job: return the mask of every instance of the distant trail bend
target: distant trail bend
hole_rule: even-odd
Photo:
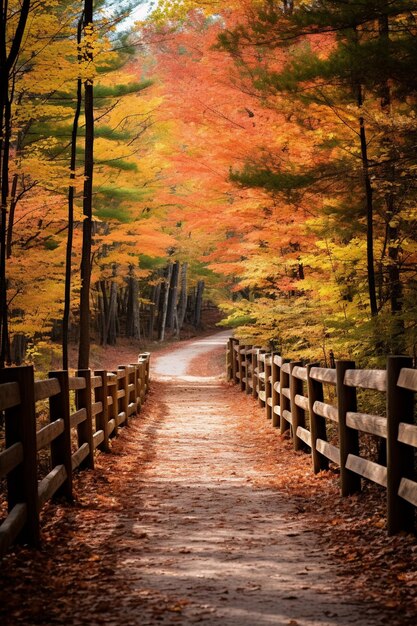
[[[155,622],[151,612],[142,624],[169,624],[177,621],[184,626],[198,622],[213,626],[259,626],[268,624],[294,626],[370,625],[379,623],[375,607],[355,604],[336,591],[343,587],[343,577],[316,546],[309,529],[294,521],[294,505],[274,489],[256,487],[259,469],[258,443],[243,439],[237,425],[242,417],[242,396],[235,390],[230,390],[224,381],[225,344],[230,333],[228,331],[171,348],[170,353],[155,357],[152,369],[154,405],[151,412],[163,420],[158,430],[155,456],[146,473],[141,490],[142,509],[136,532],[145,533],[147,539],[134,559],[129,551],[125,563],[127,578],[135,570],[152,595],[169,598],[178,610],[177,620],[169,612],[161,612]]]
[[[0,622],[6,626],[158,626],[203,624],[207,626],[360,626],[405,625],[400,616],[386,615],[380,606],[356,602],[347,595],[350,585],[346,574],[327,557],[305,514],[299,515],[301,499],[288,481],[285,493],[277,479],[294,459],[294,476],[306,460],[283,450],[283,446],[252,399],[224,381],[225,346],[228,332],[172,346],[151,358],[153,379],[150,394],[141,414],[112,441],[112,453],[97,455],[95,471],[81,471],[76,478],[77,497],[73,506],[57,503],[43,522],[44,546],[35,556],[28,550],[9,555],[0,590]]]

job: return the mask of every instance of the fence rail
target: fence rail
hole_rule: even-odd
[[[122,425],[127,426],[132,416],[139,413],[149,388],[149,373],[150,353],[142,353],[135,364],[121,366],[114,372],[81,370],[71,377],[67,371],[49,372],[47,380],[35,380],[33,366],[9,368],[0,371],[0,410],[5,414],[5,448],[0,454],[0,479],[6,478],[8,514],[0,526],[0,557],[4,554],[15,540],[38,546],[40,538],[39,513],[46,502],[55,496],[63,496],[71,501],[73,472],[78,468],[94,468],[94,453],[96,449],[110,452],[110,439],[117,435],[117,429]],[[38,480],[39,467],[38,452],[49,448],[50,456],[50,471],[42,479]],[[37,402],[48,401],[48,423],[38,430],[36,416]]]
[[[265,349],[241,344],[236,338],[230,338],[227,347],[227,379],[240,386],[242,391],[253,396],[265,410],[266,416],[282,434],[288,430],[295,450],[303,450],[311,454],[312,468],[315,473],[329,468],[329,461],[339,466],[341,492],[344,497],[360,490],[363,477],[386,488],[387,498],[387,528],[389,534],[415,530],[415,508],[417,504],[417,479],[416,472],[417,426],[414,422],[414,396],[417,391],[417,370],[412,368],[412,359],[404,356],[388,356],[386,370],[372,370],[356,369],[353,361],[337,361],[334,369],[321,367],[314,363],[305,365],[297,361],[289,361],[274,353],[267,353]],[[358,409],[358,388],[385,394],[385,411],[383,415],[365,413]],[[376,461],[365,457],[360,450],[360,432],[372,435],[379,441],[381,453]]]

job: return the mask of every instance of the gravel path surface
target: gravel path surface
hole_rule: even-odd
[[[112,454],[100,454],[96,460],[96,470],[77,473],[75,504],[51,504],[43,516],[43,546],[37,553],[23,547],[5,558],[0,587],[0,623],[5,626],[96,626],[140,626],[204,624],[208,626],[279,626],[406,625],[413,623],[377,605],[359,603],[351,597],[352,580],[327,553],[335,546],[325,547],[306,514],[301,514],[303,502],[294,489],[295,470],[286,484],[289,459],[277,437],[252,399],[224,382],[224,346],[228,332],[213,336],[172,346],[159,356],[152,356],[152,388],[143,413],[113,440]],[[295,457],[295,465],[308,486],[312,484],[311,471],[304,458]]]
[[[141,487],[138,517],[131,530],[145,540],[137,554],[129,552],[121,563],[126,569],[126,577],[136,574],[149,590],[173,598],[172,613],[178,608],[178,616],[162,612],[155,623],[154,616],[144,617],[140,624],[171,623],[176,621],[184,625],[196,623],[227,626],[272,624],[294,626],[386,623],[381,616],[378,623],[376,607],[359,605],[349,602],[349,593],[343,594],[343,578],[317,546],[314,534],[297,522],[293,505],[276,490],[257,488],[258,452],[256,445],[243,440],[236,426],[241,408],[240,399],[234,390],[228,390],[222,379],[221,358],[214,362],[208,376],[199,375],[203,354],[208,360],[223,353],[227,332],[173,350],[155,360],[153,371],[155,396],[161,418],[157,436],[157,450]]]

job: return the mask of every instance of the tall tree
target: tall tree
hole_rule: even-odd
[[[83,201],[83,238],[81,260],[80,322],[80,330],[78,364],[78,369],[87,369],[89,365],[90,345],[90,300],[92,233],[92,226],[94,147],[94,77],[93,59],[94,47],[93,0],[85,0],[84,7],[84,60],[87,71],[87,76],[84,82],[85,139],[85,153]]]
[[[31,6],[31,0],[23,0],[20,9],[17,14],[17,24],[13,15],[15,7],[11,7],[7,0],[2,0],[0,7],[0,192],[1,196],[0,203],[0,326],[1,332],[0,367],[4,367],[6,358],[9,360],[8,307],[7,296],[6,252],[7,226],[7,207],[9,195],[9,168],[10,150],[12,105],[14,94],[15,68],[19,55]]]
[[[71,286],[72,264],[73,241],[74,229],[74,206],[76,167],[77,144],[77,139],[82,103],[82,81],[80,76],[77,80],[76,103],[71,134],[70,155],[70,183],[68,191],[68,228],[66,249],[65,276],[64,309],[63,314],[62,343],[62,363],[63,369],[68,370],[68,359],[69,323],[71,307]],[[81,58],[80,51],[84,14],[79,19],[77,30],[78,64],[81,64]]]

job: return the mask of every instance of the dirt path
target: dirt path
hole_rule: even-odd
[[[214,367],[211,377],[194,375],[201,369],[201,355],[208,357],[220,346],[222,358],[227,333],[198,341],[157,359],[153,371],[158,387],[161,422],[158,432],[158,450],[140,493],[142,513],[131,529],[145,539],[136,558],[129,554],[120,565],[126,567],[126,576],[138,575],[150,589],[172,597],[181,612],[180,624],[201,622],[216,626],[254,625],[371,624],[373,607],[358,607],[334,592],[343,587],[343,582],[315,546],[314,536],[294,520],[294,506],[274,490],[256,487],[259,454],[256,446],[244,441],[236,427],[241,406],[237,398],[227,392],[221,378],[223,371]],[[158,624],[176,621],[171,614],[160,614]],[[152,619],[140,623],[155,624]]]
[[[225,332],[215,336],[171,348],[169,353],[153,359],[153,384],[146,410],[114,443],[114,455],[99,455],[97,471],[79,474],[77,505],[68,511],[68,507],[54,508],[44,527],[44,549],[35,560],[29,551],[24,565],[12,555],[6,564],[3,590],[6,603],[0,611],[2,624],[52,624],[125,626],[188,625],[199,623],[211,626],[310,626],[373,625],[389,623],[391,618],[377,606],[353,603],[348,580],[327,556],[313,530],[297,514],[297,498],[291,499],[273,483],[276,473],[284,470],[277,459],[268,465],[264,459],[269,442],[250,420],[263,419],[252,400],[223,382]]]
[[[220,378],[223,372],[218,366],[211,377],[194,375],[202,369],[201,356],[207,354],[207,360],[219,346],[223,349],[227,332],[177,349],[157,359],[153,368],[154,392],[158,399],[152,410],[160,413],[156,454],[144,478],[138,501],[138,518],[132,525],[132,533],[141,537],[140,545],[129,547],[127,556],[120,561],[119,567],[127,568],[126,577],[137,576],[149,591],[149,596],[172,598],[171,610],[158,615],[158,623],[178,622],[185,624],[200,622],[215,625],[299,624],[305,626],[312,624],[372,624],[372,607],[356,607],[334,592],[344,584],[316,546],[314,538],[307,528],[300,527],[293,518],[294,507],[274,490],[255,488],[258,453],[255,445],[243,445],[236,427],[241,407],[232,394],[228,394]],[[143,616],[141,624],[156,624],[152,609],[148,620]]]

